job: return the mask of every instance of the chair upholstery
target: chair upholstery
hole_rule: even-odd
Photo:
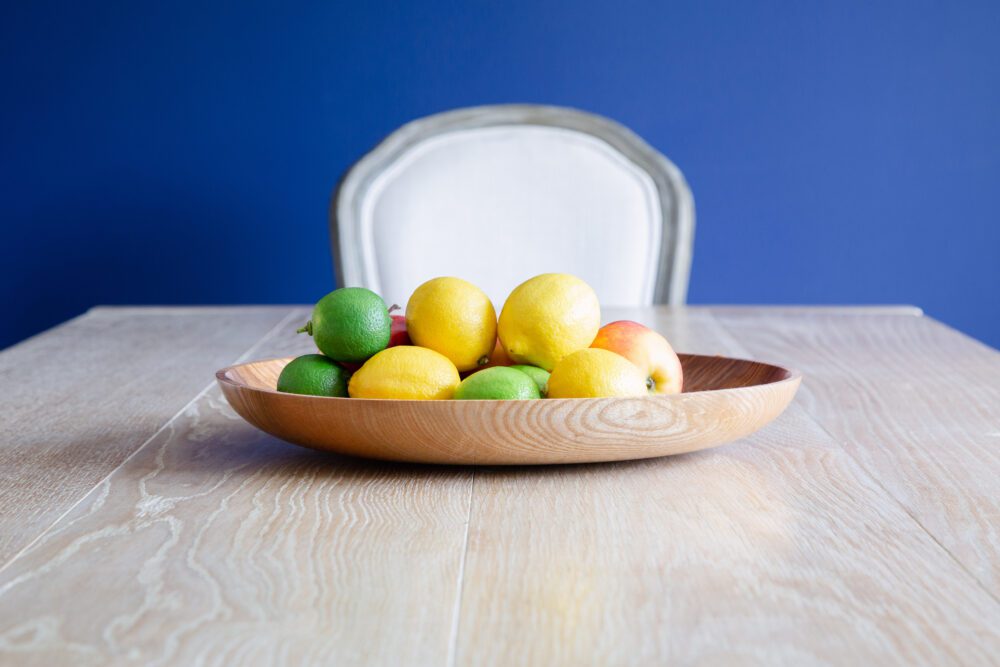
[[[679,170],[630,131],[604,118],[569,109],[529,105],[506,105],[463,109],[420,119],[397,130],[350,169],[337,189],[331,209],[331,233],[339,285],[365,285],[401,306],[419,283],[436,276],[455,274],[485,289],[498,311],[512,288],[539,272],[569,272],[591,283],[604,305],[640,305],[685,302],[694,220],[692,196]]]

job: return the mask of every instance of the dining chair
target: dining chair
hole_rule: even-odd
[[[627,128],[604,117],[568,108],[519,104],[463,108],[418,119],[396,130],[350,168],[337,186],[330,209],[330,231],[338,285],[367,287],[401,306],[416,287],[433,276],[459,276],[483,288],[498,310],[515,285],[538,273],[565,272],[580,276],[593,287],[603,305],[629,306],[685,303],[693,244],[694,204],[688,185],[677,167]]]

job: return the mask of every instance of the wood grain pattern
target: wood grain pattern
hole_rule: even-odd
[[[681,664],[994,664],[1000,651],[1000,608],[868,475],[795,404],[775,424],[742,442],[714,450],[663,459],[598,466],[480,470],[475,481],[458,637],[457,664],[618,665]],[[641,319],[665,332],[680,349],[740,354],[739,345],[720,331],[709,315],[690,313],[678,318],[658,312],[617,310],[613,316]]]
[[[706,354],[757,355],[772,360],[801,359],[812,368],[796,402],[767,428],[741,442],[709,451],[627,463],[538,467],[464,468],[369,462],[291,447],[253,429],[232,411],[215,388],[200,396],[0,572],[0,665],[108,664],[223,665],[253,664],[526,665],[774,664],[991,665],[1000,657],[1000,603],[926,529],[930,524],[893,497],[896,469],[909,471],[911,450],[882,439],[883,421],[855,440],[831,436],[812,419],[824,402],[841,400],[837,383],[853,381],[857,373],[825,359],[874,334],[853,319],[894,330],[906,316],[861,316],[787,312],[723,328],[708,309],[608,309],[604,319],[634,318],[663,331],[680,350]],[[943,451],[933,451],[923,484],[943,488],[949,521],[990,509],[950,498],[966,469]],[[986,378],[982,355],[953,350],[958,334],[938,326],[930,342],[917,344],[895,331],[901,361],[909,347],[935,346],[959,359],[952,379]],[[254,358],[311,352],[309,338],[278,334],[256,347]],[[885,421],[903,405],[864,395],[875,407],[839,403],[842,417]],[[914,422],[952,448],[958,440],[948,416],[931,409]],[[937,366],[894,379],[871,358],[863,358],[895,391],[918,381],[948,382]],[[83,447],[65,450],[59,475],[68,484],[96,451]],[[991,518],[983,513],[964,544],[989,552]],[[813,358],[810,339],[794,331],[814,319],[812,334],[830,350]],[[217,329],[233,312],[202,313],[198,329]],[[787,354],[771,354],[759,339],[789,337]],[[850,448],[866,446],[884,449],[870,453],[872,470]],[[95,403],[95,418],[111,418],[115,403]],[[986,417],[995,413],[990,402],[967,397]],[[215,370],[178,360],[178,373]],[[88,419],[64,425],[68,434],[85,432]],[[55,392],[50,383],[34,400],[43,406]],[[940,478],[954,467],[955,481]]]
[[[205,372],[215,364],[232,363],[290,312],[289,307],[261,310],[232,309],[206,317],[204,313],[187,310],[168,317],[155,317],[138,310],[96,309],[66,324],[0,353],[0,566],[74,504],[183,407],[212,377]]]
[[[174,664],[179,665],[444,664],[450,645],[459,570],[466,530],[472,472],[466,469],[372,463],[291,447],[252,428],[234,413],[214,388],[191,405],[0,574],[0,663],[24,665]],[[263,343],[261,355],[311,352],[311,339],[289,334]]]
[[[803,392],[803,405],[846,450],[996,597],[1000,600],[1000,353],[928,318],[838,317],[785,318],[778,323],[748,312],[719,314],[720,321],[755,355],[794,360],[814,379]]]
[[[682,453],[725,444],[758,430],[779,415],[793,398],[801,378],[797,373],[771,365],[723,357],[681,355],[686,386],[684,394],[649,396],[639,398],[551,399],[528,401],[428,401],[333,398],[280,393],[275,390],[279,373],[292,358],[249,362],[218,371],[217,376],[223,393],[236,412],[265,432],[308,447],[376,459],[445,464],[546,464],[625,460]]]

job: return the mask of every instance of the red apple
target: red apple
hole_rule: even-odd
[[[600,329],[591,347],[609,350],[627,358],[640,369],[647,378],[647,383],[652,394],[673,394],[681,392],[683,377],[682,367],[677,355],[668,341],[657,332],[637,322],[624,320],[610,323]]]
[[[390,339],[387,347],[392,347],[400,345],[411,345],[406,325],[406,318],[402,315],[392,315],[391,332]]]

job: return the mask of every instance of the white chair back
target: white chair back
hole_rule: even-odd
[[[483,288],[499,311],[509,292],[519,283],[538,273],[565,272],[579,276],[593,286],[603,305],[628,306],[685,302],[693,239],[694,214],[692,197],[680,170],[630,131],[605,118],[570,109],[531,105],[507,105],[462,109],[417,120],[397,130],[351,168],[340,183],[331,206],[331,234],[339,285],[365,286],[381,294],[387,302],[403,305],[416,286],[433,277],[447,275],[459,276]]]

